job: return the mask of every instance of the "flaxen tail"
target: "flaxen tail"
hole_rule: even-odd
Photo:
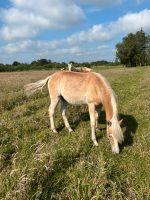
[[[50,77],[49,75],[48,77],[42,80],[36,81],[38,82],[28,84],[24,86],[25,92],[27,96],[30,96],[31,95],[38,90],[41,90],[41,92],[43,88],[47,83]]]

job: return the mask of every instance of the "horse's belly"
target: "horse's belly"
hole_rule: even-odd
[[[69,96],[71,95],[63,95],[63,98],[70,104],[75,104],[79,105],[82,104],[86,104],[87,103],[86,100],[86,96],[79,97],[75,94],[73,95]]]

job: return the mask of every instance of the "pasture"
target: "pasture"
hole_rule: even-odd
[[[69,133],[64,126],[59,107],[58,105],[55,115],[55,122],[58,133],[53,133],[49,128],[48,106],[50,102],[47,87],[43,91],[43,93],[39,92],[28,98],[24,95],[23,86],[28,83],[43,79],[51,73],[50,71],[37,71],[4,73],[0,73],[0,199],[10,200],[26,200],[30,199],[43,200],[92,200],[150,200],[150,67],[142,68],[120,68],[96,69],[96,71],[101,73],[107,78],[118,97],[118,107],[120,118],[124,119],[122,127],[124,134],[125,140],[121,147],[121,152],[117,155],[111,154],[111,147],[106,135],[105,112],[102,110],[97,131],[98,147],[94,147],[91,138],[91,131],[87,106],[69,106],[67,114],[70,124],[74,131],[73,133]]]

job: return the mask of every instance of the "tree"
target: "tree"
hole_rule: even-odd
[[[117,44],[116,47],[117,51],[116,52],[116,56],[119,61],[126,66],[133,67],[137,66],[138,65],[142,66],[147,64],[147,41],[148,36],[146,36],[146,35],[142,29],[141,30],[135,33],[136,34],[130,33],[125,37],[124,37],[122,42]]]
[[[47,65],[48,63],[47,59],[39,59],[37,62],[37,64],[43,66],[43,65]]]
[[[146,56],[147,62],[147,64],[150,65],[150,35],[148,35],[147,38],[146,53],[147,57]]]
[[[17,62],[19,61],[14,61],[12,64],[12,66],[17,66],[21,64],[22,63]]]

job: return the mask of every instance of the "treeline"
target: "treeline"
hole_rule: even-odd
[[[17,61],[15,61],[11,64],[0,64],[0,72],[6,72],[19,71],[36,70],[45,70],[58,69],[67,68],[67,63],[63,62],[62,63],[54,62],[50,60],[44,59],[39,59],[39,60],[31,62],[32,63],[21,63]],[[81,67],[79,66],[87,67],[91,68],[95,66],[109,66],[116,65],[119,63],[104,61],[106,60],[102,60],[102,61],[89,62],[81,63],[77,63],[73,61],[69,61],[72,62],[74,66],[76,66]]]

